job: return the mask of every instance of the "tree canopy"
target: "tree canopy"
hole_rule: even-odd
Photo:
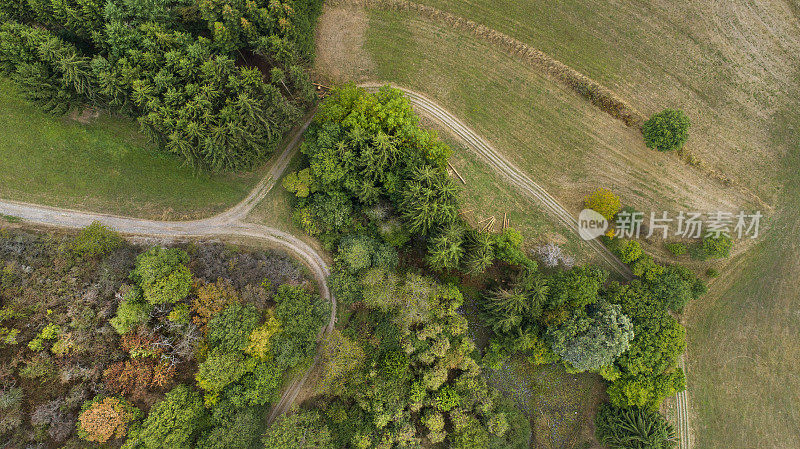
[[[0,4],[0,42],[0,72],[13,77],[27,98],[49,112],[61,114],[78,107],[99,106],[137,117],[145,134],[166,150],[179,156],[196,168],[217,171],[245,169],[266,158],[315,94],[302,65],[311,59],[313,26],[322,2],[318,0],[87,0],[54,2],[31,0],[14,0]],[[260,64],[271,68],[269,78],[254,67]]]

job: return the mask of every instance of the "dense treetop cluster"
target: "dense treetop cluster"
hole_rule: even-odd
[[[75,0],[56,1],[10,0],[0,3],[0,72],[13,77],[26,97],[48,111],[61,115],[70,109],[94,105],[138,118],[144,133],[166,150],[179,156],[198,169],[218,171],[245,169],[266,158],[315,95],[303,67],[313,55],[313,25],[322,3],[318,0]]]

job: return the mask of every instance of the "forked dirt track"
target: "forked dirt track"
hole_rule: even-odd
[[[284,248],[300,257],[312,272],[319,286],[320,295],[332,303],[329,322],[322,332],[326,334],[333,330],[336,319],[336,301],[327,286],[326,279],[330,272],[327,263],[320,253],[298,238],[281,230],[244,221],[248,214],[269,192],[284,172],[293,156],[297,153],[302,135],[313,119],[309,115],[303,125],[295,130],[284,150],[276,159],[270,171],[243,201],[221,214],[205,219],[181,222],[148,220],[49,207],[17,202],[0,200],[0,213],[19,218],[31,223],[68,228],[82,228],[96,221],[125,234],[167,238],[218,237],[245,237],[259,239]],[[510,184],[538,202],[564,226],[578,234],[578,222],[559,202],[515,166],[506,160],[490,145],[456,117],[432,101],[413,91],[394,86],[403,91],[412,106],[422,113],[436,120],[459,137],[496,172],[506,178]],[[268,417],[268,423],[290,409],[320,359],[317,353],[313,362],[303,375],[289,384]],[[630,269],[597,240],[587,242],[609,267],[626,279],[634,279]],[[685,391],[676,397],[681,448],[689,449],[688,416]],[[377,83],[362,86],[371,91],[378,89]]]

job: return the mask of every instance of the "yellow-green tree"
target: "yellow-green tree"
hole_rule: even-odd
[[[589,195],[585,197],[584,202],[585,207],[593,210],[603,215],[606,219],[610,220],[621,210],[621,202],[618,196],[609,190],[604,188],[599,188]]]

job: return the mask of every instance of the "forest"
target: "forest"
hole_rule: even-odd
[[[199,171],[241,171],[264,161],[316,96],[304,67],[313,55],[313,27],[321,8],[321,0],[66,0],[62,1],[6,0],[0,4],[0,73],[14,80],[27,99],[49,112],[60,115],[75,109],[95,108],[137,118],[143,133],[164,150],[179,157]]]
[[[74,235],[34,233],[17,229],[0,230],[0,441],[3,447],[59,447],[194,448],[247,448],[255,444],[266,425],[266,412],[295,371],[310,364],[316,350],[318,333],[330,314],[330,305],[316,294],[316,285],[292,259],[283,254],[210,242],[188,243],[170,247],[132,244],[97,223]]]
[[[471,229],[460,215],[459,188],[447,170],[450,149],[433,133],[424,130],[400,91],[386,87],[372,95],[352,85],[336,89],[323,103],[301,149],[308,165],[284,179],[284,187],[295,194],[295,222],[335,254],[335,263],[329,284],[338,301],[348,307],[348,317],[334,343],[323,347],[328,363],[322,393],[295,416],[269,430],[276,440],[300,442],[299,432],[315,427],[320,440],[307,447],[449,447],[453,448],[526,447],[531,428],[519,410],[488,387],[480,374],[481,366],[497,367],[512,355],[523,355],[535,364],[561,363],[571,372],[595,372],[607,379],[609,402],[597,416],[598,441],[611,447],[673,447],[674,430],[657,411],[665,398],[684,389],[685,378],[677,363],[685,347],[685,330],[675,317],[688,302],[705,293],[706,285],[684,266],[660,264],[644,253],[638,243],[607,236],[605,242],[629,265],[637,278],[630,283],[611,278],[608,272],[594,266],[565,266],[557,259],[533,260],[523,249],[523,237],[510,227],[497,234]],[[480,316],[493,330],[489,345],[479,349],[466,335],[467,321],[460,313],[464,287],[481,290]]]

